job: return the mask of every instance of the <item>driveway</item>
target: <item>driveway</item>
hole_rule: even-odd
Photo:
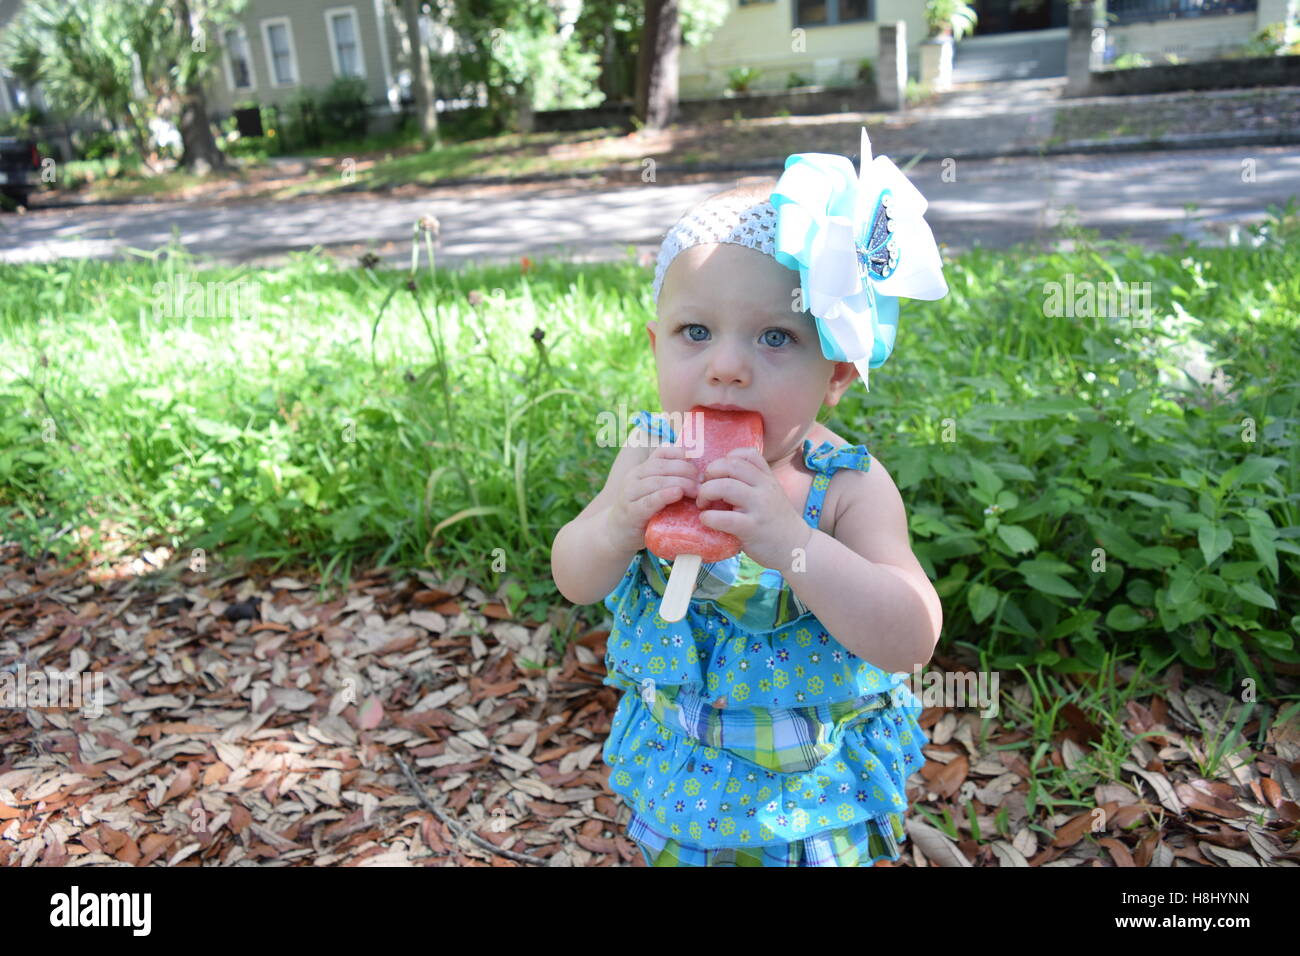
[[[50,209],[0,216],[0,262],[28,262],[63,257],[120,258],[130,249],[154,249],[170,241],[174,232],[191,252],[229,263],[275,264],[290,252],[320,246],[333,254],[353,258],[370,248],[396,267],[409,263],[412,224],[430,212],[440,220],[442,235],[437,264],[455,266],[561,254],[577,261],[621,260],[629,247],[653,253],[666,229],[694,202],[733,184],[739,175],[685,181],[661,174],[657,182],[618,186],[576,179],[559,185],[432,189],[408,196],[361,194],[277,202],[161,203]],[[1261,220],[1268,206],[1300,195],[1300,152],[1289,146],[1240,149],[945,162],[919,162],[907,173],[931,202],[927,217],[937,238],[952,251],[1047,239],[1069,206],[1076,207],[1078,223],[1112,238],[1127,233],[1135,240],[1154,247],[1176,232],[1213,243],[1235,224]],[[1186,204],[1198,205],[1189,220]]]

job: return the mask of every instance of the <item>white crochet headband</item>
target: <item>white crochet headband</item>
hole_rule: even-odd
[[[683,215],[665,236],[660,247],[653,287],[654,300],[657,304],[664,277],[672,262],[680,252],[695,245],[710,243],[729,243],[747,246],[774,257],[774,243],[776,212],[769,199],[756,203],[742,196],[733,196],[720,199],[710,199],[698,208]]]

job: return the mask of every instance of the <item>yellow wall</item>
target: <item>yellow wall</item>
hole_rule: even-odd
[[[869,58],[878,66],[878,27],[881,22],[906,21],[910,74],[917,75],[918,46],[925,37],[922,0],[875,0],[876,20],[829,26],[803,27],[802,52],[795,47],[793,0],[783,0],[739,6],[738,0],[732,0],[732,11],[703,49],[682,48],[679,63],[679,94],[684,97],[719,96],[728,83],[728,70],[747,65],[763,72],[751,89],[785,89],[790,72],[798,73],[814,83],[836,85],[854,82],[859,60]]]
[[[1107,28],[1108,42],[1114,42],[1117,55],[1128,53],[1139,53],[1156,63],[1162,62],[1164,53],[1175,53],[1184,59],[1193,60],[1206,58],[1223,49],[1238,46],[1247,42],[1258,30],[1256,13],[1244,13],[1120,25],[1112,24]]]

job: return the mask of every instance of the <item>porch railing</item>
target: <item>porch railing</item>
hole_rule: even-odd
[[[1145,21],[1154,21],[1240,13],[1254,13],[1257,8],[1257,0],[1107,0],[1107,13],[1115,17],[1114,23],[1122,24]]]

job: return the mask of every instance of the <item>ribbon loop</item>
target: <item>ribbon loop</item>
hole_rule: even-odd
[[[941,259],[931,231],[923,217],[928,205],[918,188],[886,157],[871,158],[870,142],[863,127],[858,173],[846,157],[822,153],[791,154],[769,200],[776,211],[774,257],[783,265],[800,273],[804,304],[816,320],[824,356],[831,361],[854,361],[866,386],[869,369],[883,365],[892,352],[896,335],[899,296],[932,301],[948,294]]]

